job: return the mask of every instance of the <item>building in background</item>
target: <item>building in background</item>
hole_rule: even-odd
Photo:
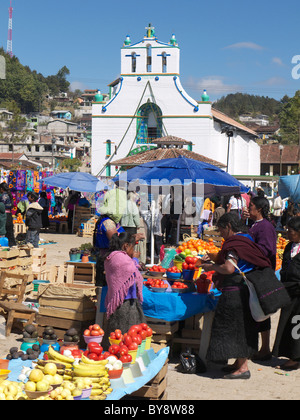
[[[128,35],[121,50],[121,76],[109,85],[109,96],[107,97],[100,92],[96,94],[92,109],[92,174],[97,175],[114,175],[115,169],[111,162],[128,156],[131,151],[142,145],[150,145],[153,139],[169,136],[175,136],[191,142],[193,151],[223,164],[231,175],[260,175],[260,148],[256,142],[257,134],[252,130],[228,117],[224,114],[213,109],[205,90],[199,102],[186,93],[180,82],[180,50],[174,33],[168,43],[159,41],[155,35],[154,28],[150,25],[146,29],[146,35],[140,42],[132,43]]]

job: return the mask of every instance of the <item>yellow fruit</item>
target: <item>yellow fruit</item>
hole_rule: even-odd
[[[36,383],[32,381],[27,381],[24,387],[26,391],[36,391]]]
[[[51,363],[47,363],[44,368],[44,374],[46,375],[50,375],[54,376],[57,372],[57,366],[53,363],[49,362]]]
[[[36,382],[36,383],[40,381],[44,378],[44,376],[43,372],[39,369],[33,369],[30,373],[29,377],[29,381]]]

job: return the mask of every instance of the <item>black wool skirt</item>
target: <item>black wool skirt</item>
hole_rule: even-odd
[[[110,317],[107,322],[107,325],[105,329],[105,333],[102,344],[101,344],[106,351],[110,345],[108,340],[110,333],[115,331],[116,329],[120,329],[123,334],[127,332],[131,326],[142,323],[146,322],[145,318],[141,304],[138,299],[126,299],[116,310]]]
[[[258,349],[258,323],[252,317],[249,306],[249,293],[248,288],[239,274],[235,274],[224,277],[224,281],[222,285],[222,294],[217,305],[211,333],[211,337],[206,359],[215,362],[222,362],[234,358],[250,358]]]

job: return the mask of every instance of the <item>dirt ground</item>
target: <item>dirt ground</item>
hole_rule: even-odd
[[[270,361],[266,362],[256,363],[249,361],[249,367],[251,372],[251,376],[250,380],[228,380],[222,379],[223,374],[220,366],[208,366],[208,370],[205,374],[197,375],[189,375],[178,372],[176,368],[179,362],[178,357],[171,356],[170,359],[167,380],[167,392],[168,400],[178,400],[182,401],[189,400],[296,400],[300,399],[300,370],[290,372],[286,373],[276,368],[277,364],[284,362],[274,358]],[[40,237],[47,241],[54,241],[58,243],[45,245],[47,252],[47,265],[59,265],[64,263],[68,258],[69,249],[76,247],[83,243],[87,243],[91,242],[90,238],[81,238],[74,235],[41,233]],[[21,335],[12,333],[7,339],[4,335],[5,327],[4,318],[0,317],[0,358],[5,358],[10,347],[15,346],[21,347]],[[279,314],[278,312],[272,319],[271,342],[273,343],[275,337]]]

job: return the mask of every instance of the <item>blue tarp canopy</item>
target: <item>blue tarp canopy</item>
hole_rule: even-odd
[[[88,173],[80,172],[69,172],[65,173],[61,173],[39,180],[49,186],[62,188],[63,189],[69,188],[71,190],[82,192],[88,192],[95,193],[109,187],[106,184],[94,176]]]
[[[232,176],[228,173],[213,165],[181,156],[175,158],[165,159],[146,163],[135,167],[115,177],[113,181],[120,185],[128,182],[132,183],[137,182],[141,185],[155,186],[172,185],[204,185],[204,198],[216,195],[229,195],[248,192],[249,188],[246,187]]]
[[[284,176],[280,177],[278,186],[278,190],[279,194],[283,199],[289,197],[292,201],[296,203],[300,203],[300,175],[287,175],[289,176]]]

